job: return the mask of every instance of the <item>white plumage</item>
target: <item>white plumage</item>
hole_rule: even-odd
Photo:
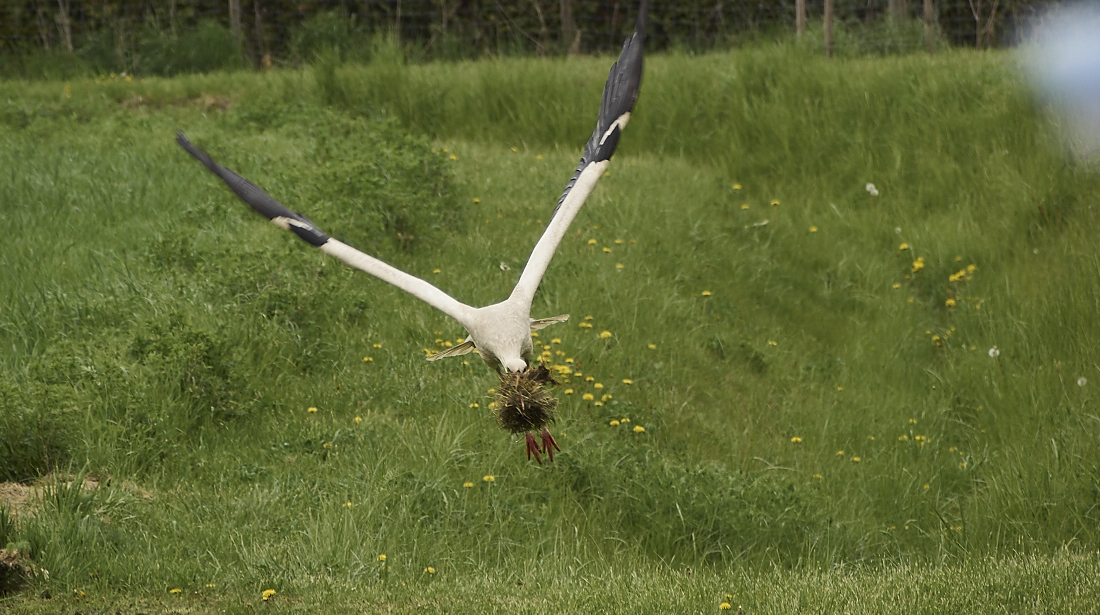
[[[327,235],[303,215],[294,213],[247,179],[216,163],[179,132],[178,144],[225,182],[240,198],[279,227],[290,231],[327,254],[393,285],[422,300],[451,317],[467,329],[469,336],[465,342],[433,356],[429,360],[468,353],[476,348],[484,362],[504,377],[519,377],[532,367],[532,331],[568,319],[568,315],[536,320],[530,317],[531,302],[552,258],[573,220],[605,171],[638,95],[642,74],[647,2],[642,0],[634,34],[625,41],[620,57],[611,69],[605,86],[597,124],[574,173],[560,199],[548,225],[532,252],[518,282],[509,297],[501,302],[483,307],[473,307],[457,300],[428,282],[404,272]],[[551,446],[557,447],[548,431],[542,429],[542,449],[552,457]],[[539,453],[533,437],[528,431],[528,456]]]

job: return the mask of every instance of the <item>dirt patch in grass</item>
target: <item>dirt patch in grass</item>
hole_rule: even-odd
[[[26,585],[31,575],[37,568],[16,550],[0,549],[0,596],[20,590]]]
[[[15,482],[6,482],[0,483],[0,508],[6,508],[16,515],[28,512],[41,502],[43,493],[56,481],[55,477],[51,475],[42,478],[31,485]],[[83,488],[88,491],[96,489],[100,486],[100,478],[92,476],[85,476],[83,480]],[[136,488],[132,489],[137,492],[144,498],[151,499],[153,494]],[[71,486],[73,477],[63,478],[65,486]]]

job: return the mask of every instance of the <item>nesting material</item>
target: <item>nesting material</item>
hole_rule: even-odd
[[[523,433],[539,430],[552,421],[558,400],[549,393],[549,386],[559,384],[553,378],[549,369],[541,364],[519,373],[504,374],[498,387],[494,406],[500,426],[507,431],[514,433]]]

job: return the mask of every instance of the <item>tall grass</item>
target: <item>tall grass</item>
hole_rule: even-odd
[[[0,109],[7,239],[0,248],[0,358],[5,428],[0,470],[19,481],[74,462],[112,481],[87,497],[102,502],[93,516],[48,507],[17,526],[57,584],[126,592],[213,584],[242,592],[333,585],[383,599],[398,580],[419,588],[428,566],[472,589],[479,574],[530,584],[535,569],[555,579],[586,577],[610,565],[645,567],[661,583],[699,567],[719,576],[756,565],[804,571],[831,566],[918,566],[946,562],[967,571],[983,558],[1043,557],[1098,547],[1096,372],[1096,178],[1069,163],[1005,55],[968,53],[827,62],[788,48],[761,48],[731,54],[653,57],[621,151],[560,249],[536,299],[535,315],[574,314],[539,337],[553,362],[580,372],[563,385],[556,433],[565,450],[552,465],[524,464],[521,444],[496,430],[486,408],[494,378],[476,359],[424,364],[423,355],[465,335],[459,326],[386,285],[343,267],[261,222],[170,142],[179,126],[218,158],[333,233],[471,303],[488,304],[508,295],[590,131],[609,59],[494,61],[409,67],[396,60],[254,75],[27,84]]]

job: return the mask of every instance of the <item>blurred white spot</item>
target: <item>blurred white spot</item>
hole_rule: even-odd
[[[988,355],[992,358],[996,358],[998,357],[1000,353],[997,347],[995,346],[994,346],[988,351]]]
[[[873,183],[867,183],[865,187],[866,191],[872,196],[878,196],[879,193]]]
[[[1083,376],[1078,378],[1076,382],[1079,387],[1084,387],[1087,383],[1087,379]]]
[[[1100,34],[1100,4],[1091,3],[1053,11],[1033,30],[1034,45],[1027,49],[1027,65],[1033,82],[1041,91],[1042,95],[1056,106],[1066,123],[1065,136],[1084,156],[1100,153]]]
[[[506,263],[502,261],[499,266],[502,271],[506,271],[510,270],[510,268]]]
[[[902,230],[900,227],[895,227],[895,229],[894,229],[896,234],[901,234]]]

